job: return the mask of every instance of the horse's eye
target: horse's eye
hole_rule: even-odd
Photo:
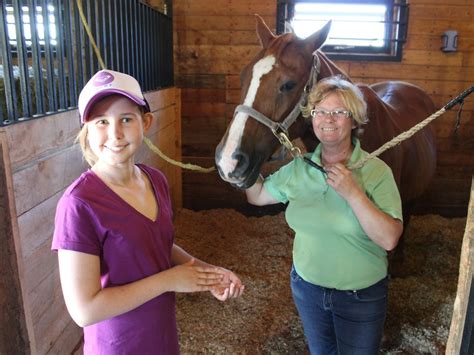
[[[282,93],[291,91],[296,85],[296,83],[292,81],[289,81],[285,83],[280,87],[280,92],[282,92]]]

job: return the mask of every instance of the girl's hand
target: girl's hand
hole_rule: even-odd
[[[218,268],[224,272],[224,276],[223,280],[224,286],[216,287],[210,290],[211,294],[216,298],[221,301],[225,301],[231,298],[235,298],[239,297],[243,294],[245,286],[242,283],[238,276],[229,270],[222,268]]]
[[[226,278],[226,272],[222,268],[216,267],[193,266],[195,260],[194,258],[184,264],[178,265],[168,270],[170,274],[172,285],[172,291],[187,293],[191,292],[210,291],[218,287],[225,288],[229,283],[223,280]]]

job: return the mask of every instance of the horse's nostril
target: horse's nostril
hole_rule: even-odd
[[[245,172],[249,165],[249,159],[248,155],[240,151],[238,151],[234,153],[232,157],[237,161],[237,163],[234,170],[231,175],[235,177],[236,176],[240,176],[241,174]]]

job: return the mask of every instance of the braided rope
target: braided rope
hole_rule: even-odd
[[[427,118],[411,128],[395,137],[391,140],[383,145],[379,148],[354,164],[348,167],[350,170],[358,169],[364,166],[366,162],[381,154],[387,150],[399,144],[412,136],[431,122],[446,112],[446,108],[443,108],[438,111],[434,113]]]

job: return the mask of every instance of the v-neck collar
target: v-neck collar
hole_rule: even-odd
[[[130,210],[139,215],[146,220],[151,223],[155,223],[159,220],[161,213],[162,208],[158,202],[158,197],[157,192],[152,179],[149,173],[139,164],[135,164],[146,176],[152,188],[154,199],[155,197],[155,202],[157,206],[157,210],[155,218],[151,219],[136,209],[126,201],[119,195],[109,186],[91,169],[89,169],[90,174],[100,181],[101,184],[105,186],[105,187],[114,197],[114,198],[118,200]]]

